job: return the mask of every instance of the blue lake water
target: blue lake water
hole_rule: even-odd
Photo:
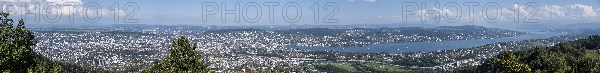
[[[334,50],[332,51],[351,52],[368,52],[375,53],[380,52],[395,53],[408,52],[421,51],[425,52],[441,50],[448,50],[462,48],[468,48],[489,44],[501,42],[518,41],[533,39],[543,39],[548,38],[554,36],[564,35],[565,33],[548,32],[532,31],[524,31],[522,32],[527,32],[531,34],[529,34],[511,37],[507,37],[490,39],[478,39],[462,40],[448,41],[426,42],[418,42],[396,43],[388,43],[376,44],[363,47],[315,47],[293,46],[286,46],[289,48],[296,48],[313,51],[329,51]]]

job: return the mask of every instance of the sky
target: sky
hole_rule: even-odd
[[[12,14],[11,18],[18,19],[25,19],[27,23],[34,24],[146,24],[169,25],[288,25],[292,24],[297,25],[337,25],[360,24],[452,24],[460,25],[465,24],[478,24],[483,25],[488,24],[564,24],[587,23],[596,23],[600,22],[600,0],[254,0],[147,0],[2,0],[2,11],[7,12]]]

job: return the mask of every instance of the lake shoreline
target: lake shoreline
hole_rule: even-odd
[[[389,43],[373,44],[368,46],[360,47],[315,47],[293,46],[285,46],[293,49],[298,49],[310,51],[328,51],[349,52],[353,52],[376,53],[392,53],[415,52],[428,52],[442,50],[449,50],[463,48],[468,48],[490,44],[502,42],[518,41],[534,39],[543,39],[555,36],[565,35],[567,33],[549,32],[542,31],[536,30],[521,30],[519,31],[530,33],[528,34],[511,37],[507,37],[487,39],[478,39],[462,40],[444,41],[422,42],[415,42],[393,43]]]

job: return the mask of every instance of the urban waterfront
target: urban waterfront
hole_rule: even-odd
[[[555,36],[565,35],[566,33],[553,32],[541,31],[529,31],[528,34],[510,37],[495,38],[485,39],[470,39],[466,40],[446,41],[421,42],[392,43],[385,43],[377,44],[361,47],[314,47],[292,46],[288,46],[288,48],[319,51],[329,51],[352,52],[358,52],[379,53],[391,53],[414,52],[428,52],[442,50],[449,50],[461,48],[470,48],[476,46],[481,46],[495,43],[504,42],[517,41],[533,39],[544,39],[549,38]]]

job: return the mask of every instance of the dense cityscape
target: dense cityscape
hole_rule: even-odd
[[[471,66],[478,65],[481,60],[502,52],[507,51],[536,47],[551,46],[558,42],[566,41],[571,38],[557,37],[546,39],[519,41],[491,44],[477,47],[449,50],[442,50],[427,52],[385,53],[369,53],[324,51],[310,51],[285,47],[289,46],[308,46],[331,47],[358,47],[382,43],[425,42],[479,39],[489,39],[516,36],[527,34],[526,32],[513,31],[477,26],[445,26],[429,28],[417,27],[373,28],[352,28],[348,29],[338,28],[310,28],[288,29],[266,29],[244,28],[233,28],[204,26],[176,26],[142,25],[129,26],[111,25],[112,26],[90,27],[83,26],[69,27],[31,27],[40,42],[34,50],[39,53],[54,60],[77,64],[105,70],[120,71],[137,71],[156,61],[164,58],[168,54],[169,46],[176,36],[187,36],[198,45],[197,51],[202,52],[206,58],[210,68],[214,69],[218,72],[263,72],[271,70],[286,70],[302,72],[326,72],[318,68],[319,64],[328,63],[347,63],[354,66],[363,68],[362,71],[367,72],[372,65],[390,66],[405,69],[423,69],[444,71],[463,66]],[[534,42],[536,45],[523,45]]]

